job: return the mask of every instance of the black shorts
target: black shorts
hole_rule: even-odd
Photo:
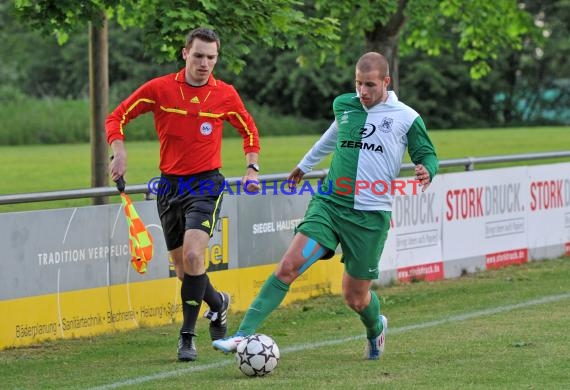
[[[191,229],[198,229],[208,233],[211,237],[220,212],[222,202],[224,177],[217,169],[189,176],[176,176],[162,174],[157,197],[157,207],[168,251],[182,247],[185,231]]]

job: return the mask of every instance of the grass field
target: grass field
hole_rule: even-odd
[[[105,389],[120,388],[143,389],[302,389],[365,389],[381,386],[385,389],[567,389],[570,383],[570,336],[567,329],[570,322],[570,258],[539,262],[476,274],[456,279],[429,283],[398,284],[379,290],[383,311],[389,320],[386,351],[381,361],[363,361],[363,328],[358,319],[337,296],[326,296],[291,305],[275,311],[258,331],[273,336],[282,350],[282,358],[276,371],[264,378],[248,378],[239,372],[232,357],[210,349],[205,320],[198,320],[198,362],[179,364],[176,360],[176,339],[178,324],[82,339],[54,341],[31,347],[0,351],[0,387],[4,389]],[[234,312],[230,316],[230,330],[235,329],[241,316]]]
[[[90,146],[86,144],[66,145],[0,146],[0,194],[8,194],[84,188],[90,187]],[[534,128],[489,129],[434,131],[430,133],[440,159],[446,159],[470,156],[485,156],[566,150],[570,150],[570,127],[538,127]],[[262,151],[260,162],[264,174],[271,173],[289,172],[318,138],[314,136],[293,136],[289,137],[262,137]],[[127,179],[129,184],[143,184],[158,175],[158,142],[127,142],[128,158],[128,170]],[[223,173],[228,177],[241,176],[244,172],[244,160],[240,138],[226,138],[223,145]],[[68,201],[47,202],[25,205],[0,206],[0,212],[61,207],[72,207],[89,204],[89,200],[66,200]],[[328,167],[328,160],[322,163],[320,167]],[[532,164],[540,163],[534,160]],[[477,169],[485,168],[479,165]]]

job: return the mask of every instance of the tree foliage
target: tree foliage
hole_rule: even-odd
[[[82,33],[71,34],[65,44],[59,46],[54,37],[15,22],[13,13],[7,8],[0,5],[0,40],[4,43],[0,47],[0,99],[12,100],[19,92],[32,97],[58,97],[68,99],[83,99],[89,96],[88,63],[88,37],[85,28]],[[110,98],[112,105],[123,99],[144,81],[162,74],[176,71],[181,64],[157,64],[154,60],[142,47],[143,31],[137,28],[122,29],[114,19],[109,24],[109,64],[109,82],[111,86],[111,94]]]
[[[462,54],[462,58],[471,65],[470,72],[472,77],[477,79],[488,74],[491,70],[491,63],[495,60],[507,49],[516,51],[522,49],[524,40],[533,30],[532,18],[530,14],[519,8],[516,0],[489,1],[485,0],[447,0],[439,2],[438,6],[427,7],[424,0],[411,0],[409,10],[410,17],[405,44],[411,48],[419,48],[431,55],[437,55],[443,50],[450,51],[452,42],[445,39],[444,31],[449,31],[458,36],[457,45]]]
[[[570,55],[570,23],[570,2],[566,0],[524,0],[521,4],[525,11],[532,15],[534,22],[541,31],[541,39],[529,39],[525,41],[523,50],[510,53],[499,67],[502,76],[497,80],[503,93],[497,103],[497,110],[501,113],[500,118],[504,123],[542,122],[561,123],[570,123],[570,69],[566,64]]]
[[[518,7],[516,0],[491,1],[487,0],[396,0],[381,2],[370,0],[316,0],[316,7],[321,13],[342,20],[342,31],[351,36],[359,36],[366,41],[368,49],[381,51],[391,57],[393,52],[401,52],[405,55],[419,49],[431,55],[440,55],[443,50],[452,51],[456,46],[461,51],[463,60],[469,63],[471,76],[476,79],[486,75],[491,71],[490,63],[497,58],[506,49],[521,49],[524,38],[532,28],[532,20],[529,14]],[[449,32],[457,36],[459,40],[448,40]]]
[[[56,36],[60,44],[65,43],[68,39],[70,33],[74,33],[81,27],[85,26],[87,22],[92,22],[96,24],[101,24],[103,20],[101,11],[116,5],[118,1],[111,0],[91,1],[59,0],[15,0],[15,6],[23,20],[26,23],[34,30],[43,31]]]
[[[252,48],[271,47],[311,52],[316,50],[321,51],[333,48],[338,40],[338,24],[335,19],[328,17],[307,17],[302,11],[302,2],[294,0],[235,0],[231,2],[219,0],[91,0],[78,2],[73,0],[16,0],[16,6],[24,20],[34,28],[56,34],[60,43],[66,41],[71,33],[75,32],[88,22],[97,23],[101,22],[101,10],[105,13],[109,19],[116,18],[122,27],[140,27],[144,33],[146,47],[152,52],[158,62],[172,61],[179,57],[188,30],[201,26],[214,28],[224,42],[222,50],[227,66],[236,72],[241,71],[245,64],[242,57],[250,52]]]
[[[230,2],[218,0],[92,0],[79,2],[72,0],[16,0],[16,7],[32,27],[56,34],[61,43],[87,21],[99,23],[103,9],[109,18],[116,17],[122,27],[143,27],[146,45],[159,61],[172,61],[178,57],[184,36],[192,27],[205,26],[215,28],[225,42],[223,50],[228,66],[235,72],[241,71],[245,64],[243,56],[261,47],[293,50],[298,53],[297,60],[307,57],[321,65],[328,53],[338,54],[346,47],[344,37],[361,37],[367,44],[368,49],[382,51],[390,57],[401,49],[404,54],[413,49],[419,49],[431,55],[439,55],[442,50],[454,49],[446,33],[451,32],[460,38],[455,42],[464,60],[471,64],[471,77],[478,78],[490,73],[490,63],[500,55],[503,49],[522,49],[522,39],[533,27],[529,14],[518,7],[516,0],[504,0],[496,2],[485,0],[397,0],[380,2],[372,0],[317,0],[305,2],[294,0],[237,0]]]
[[[484,78],[472,79],[472,69],[477,60],[465,61],[466,49],[461,48],[462,31],[476,12],[483,12],[487,5],[483,4],[477,10],[463,0],[434,2],[423,0],[407,0],[406,5],[406,22],[398,34],[401,80],[400,97],[420,112],[430,128],[516,125],[522,123],[570,123],[570,67],[565,65],[570,53],[570,3],[566,0],[520,0],[516,11],[523,23],[534,22],[521,37],[522,48],[517,45],[507,46],[486,60],[490,70]],[[294,9],[303,13],[306,18],[318,18],[321,12],[340,21],[342,28],[336,31],[340,39],[333,48],[324,50],[326,58],[302,34],[295,37],[297,49],[269,48],[252,39],[246,44],[247,54],[235,48],[233,42],[251,38],[214,25],[222,37],[222,54],[215,74],[233,83],[243,96],[280,113],[330,119],[332,99],[339,93],[353,90],[354,62],[368,48],[365,30],[375,25],[373,17],[386,24],[401,2],[381,2],[371,11],[371,2],[329,1],[330,8],[317,8],[318,0],[297,4]],[[0,100],[4,96],[12,100],[21,91],[34,96],[84,97],[87,93],[87,41],[85,23],[76,18],[76,33],[70,33],[66,45],[58,46],[46,30],[33,31],[14,22],[12,12],[14,0],[0,3],[0,80]],[[172,59],[177,58],[186,30],[194,26],[184,24],[169,46],[159,47],[162,22],[152,21],[153,13],[165,12],[153,7],[158,3],[153,0],[141,0],[140,5],[123,2],[112,10],[109,26],[109,74],[113,101],[123,98],[139,84],[157,75],[173,71],[182,66],[180,60],[167,64],[157,64],[157,58],[170,59],[167,48],[172,47]],[[493,28],[508,28],[509,16],[500,19],[505,26],[495,26],[495,21],[490,21],[488,31],[482,36],[486,41],[496,39]],[[454,17],[444,16],[438,8],[451,3],[465,7]],[[247,65],[237,78],[235,72],[240,66],[230,60],[231,55]],[[485,24],[481,21],[476,23],[470,39],[483,32]],[[492,3],[500,9],[514,3],[510,0]],[[141,45],[143,41],[152,43],[145,51]],[[136,20],[145,20],[147,25],[138,26]],[[128,18],[140,11],[135,20]],[[299,62],[309,65],[320,65],[299,67]],[[169,8],[167,1],[161,9]],[[489,14],[498,17],[492,9]]]
[[[243,57],[248,65],[239,77],[232,77],[231,72],[222,65],[216,73],[224,79],[229,79],[247,100],[252,100],[261,105],[270,106],[274,110],[282,114],[295,115],[316,119],[323,118],[330,119],[333,99],[340,93],[354,90],[354,66],[364,47],[362,42],[355,41],[353,45],[349,45],[339,57],[328,56],[320,66],[298,66],[298,53],[286,50],[278,50],[258,51]],[[310,54],[303,57],[308,61],[312,58]]]
[[[302,3],[294,0],[275,0],[271,1],[237,0],[232,2],[211,0],[190,1],[190,8],[187,1],[163,1],[155,0],[155,11],[148,17],[138,15],[132,22],[137,25],[144,25],[149,47],[155,52],[160,50],[162,59],[171,60],[177,57],[186,32],[196,26],[207,26],[215,29],[223,40],[221,51],[226,64],[233,72],[240,72],[245,65],[243,56],[263,48],[289,49],[298,53],[328,50],[333,47],[338,39],[336,20],[328,17],[320,18],[307,16],[301,11]]]

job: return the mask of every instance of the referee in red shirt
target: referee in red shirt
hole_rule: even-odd
[[[260,150],[258,132],[255,124],[234,87],[214,78],[212,72],[217,62],[220,40],[214,30],[199,27],[188,34],[182,56],[185,61],[185,68],[175,73],[152,79],[141,86],[118,106],[106,119],[107,140],[113,151],[114,158],[110,165],[110,175],[114,181],[125,174],[127,156],[124,144],[124,127],[129,121],[146,112],[152,112],[160,146],[160,165],[163,187],[158,189],[157,206],[167,247],[173,260],[177,275],[182,280],[181,295],[183,306],[183,320],[178,345],[178,359],[182,361],[194,361],[198,357],[194,340],[196,333],[195,327],[202,301],[206,302],[210,308],[205,314],[210,320],[210,335],[213,340],[225,338],[227,330],[227,313],[231,297],[226,293],[217,291],[210,282],[204,266],[204,255],[220,212],[224,177],[219,171],[221,167],[221,146],[223,122],[227,121],[235,127],[242,137],[246,161],[246,172],[242,182],[251,181],[258,182],[258,154]],[[260,187],[251,182],[247,190],[254,191]]]

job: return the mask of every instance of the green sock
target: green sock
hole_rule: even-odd
[[[370,291],[371,297],[370,303],[368,305],[364,310],[358,313],[362,322],[366,328],[367,338],[371,339],[377,337],[381,333],[382,329],[382,325],[379,319],[380,309],[380,303],[377,296],[375,292]]]
[[[254,334],[257,328],[265,319],[270,313],[278,307],[286,295],[290,286],[280,280],[273,273],[266,281],[258,294],[248,309],[239,327],[239,331],[246,335]]]

